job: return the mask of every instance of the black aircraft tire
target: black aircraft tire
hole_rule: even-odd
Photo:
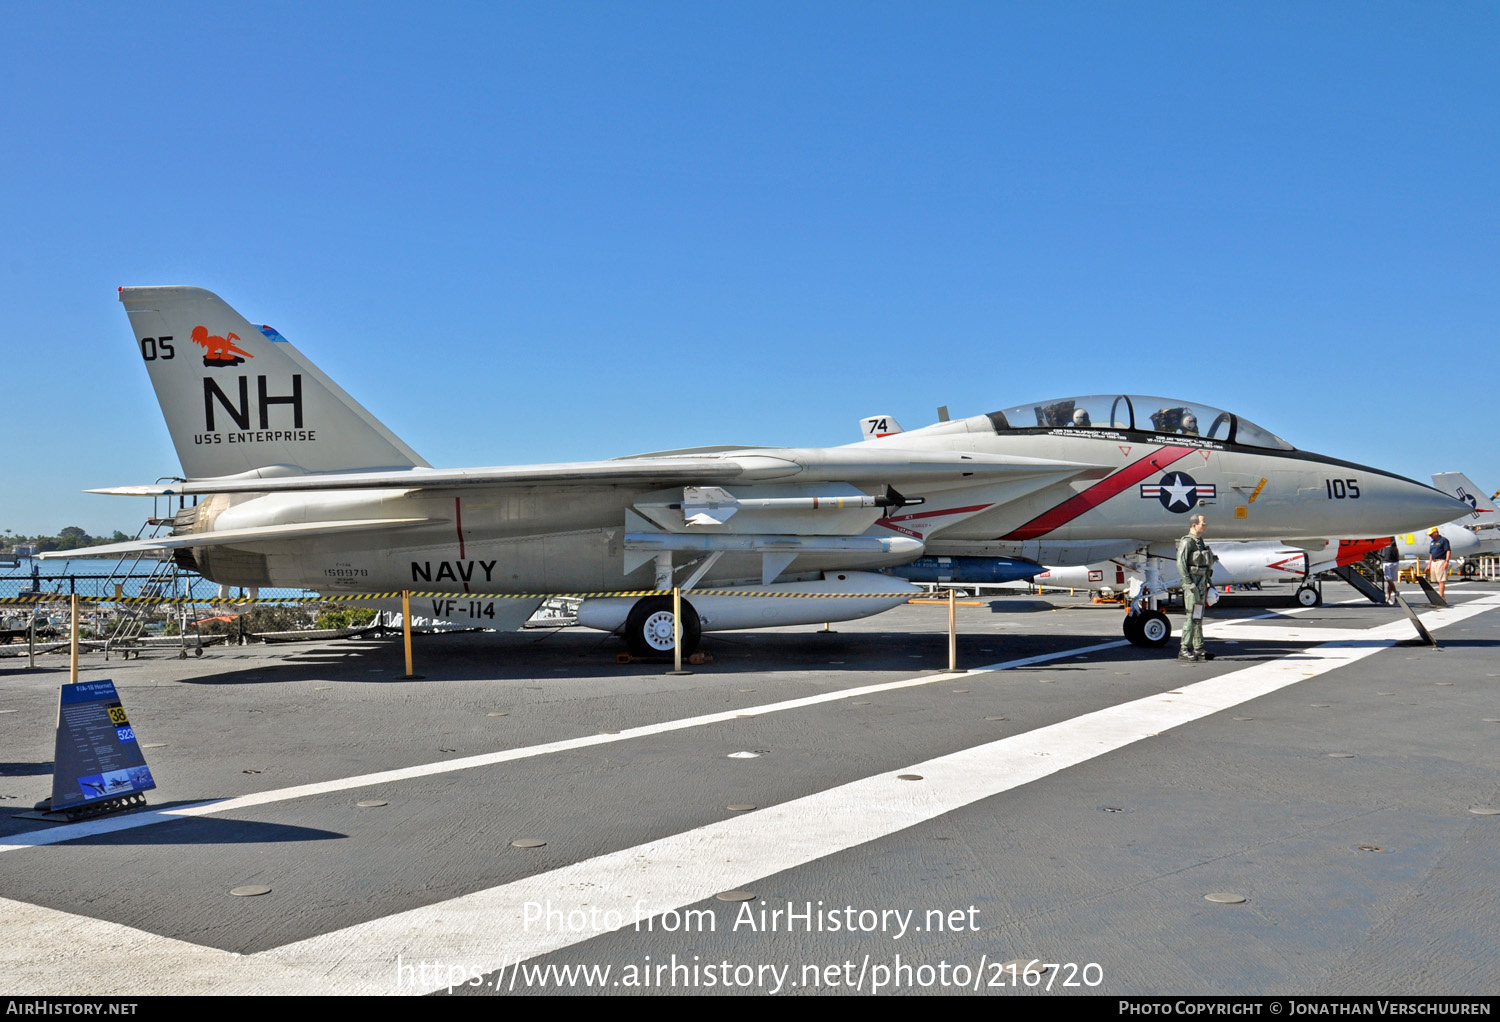
[[[1321,593],[1316,587],[1304,585],[1299,587],[1295,595],[1295,600],[1300,606],[1309,608],[1319,606],[1322,602]]]
[[[1148,648],[1159,648],[1165,646],[1171,638],[1172,631],[1170,621],[1163,612],[1152,610],[1139,615],[1140,619],[1139,628],[1140,640],[1138,644]]]
[[[1144,648],[1160,648],[1170,640],[1171,634],[1170,620],[1160,611],[1153,610],[1137,613],[1127,614],[1123,621],[1122,630],[1127,640],[1133,645]]]
[[[632,608],[627,618],[624,635],[632,655],[640,657],[657,657],[672,656],[672,598],[664,596],[643,597]],[[701,623],[697,611],[685,598],[682,602],[682,619],[681,632],[683,657],[691,655],[697,647],[701,638]]]

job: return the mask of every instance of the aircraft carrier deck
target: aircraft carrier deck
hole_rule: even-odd
[[[913,605],[821,635],[810,627],[706,636],[712,661],[679,678],[659,664],[616,665],[619,642],[585,630],[417,637],[415,681],[403,681],[400,637],[210,650],[202,659],[84,660],[83,680],[113,678],[159,785],[143,812],[63,826],[0,815],[0,974],[13,994],[375,993],[824,993],[1489,995],[1500,988],[1500,892],[1494,865],[1500,814],[1500,586],[1451,582],[1449,610],[1420,609],[1441,648],[1406,645],[1415,633],[1399,611],[1358,601],[1292,610],[1289,586],[1228,600],[1210,616],[1211,663],[1184,665],[1120,639],[1119,610],[1064,596],[1012,596],[960,609],[959,664],[980,670],[947,675],[945,608]],[[49,793],[61,658],[32,673],[0,668],[0,806],[23,810]],[[1006,963],[1056,963],[1028,978]],[[1330,583],[1330,602],[1355,595]]]

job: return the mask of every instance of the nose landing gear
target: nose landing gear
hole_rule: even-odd
[[[1127,614],[1123,623],[1123,632],[1127,640],[1133,645],[1148,648],[1159,648],[1167,644],[1171,635],[1170,621],[1164,613],[1158,610],[1142,610]]]

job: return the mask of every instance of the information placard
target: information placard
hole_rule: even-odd
[[[138,794],[156,787],[127,715],[111,680],[103,680],[61,685],[51,805],[55,812],[99,801]]]

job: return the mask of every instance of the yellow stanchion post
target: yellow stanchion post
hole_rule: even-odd
[[[78,598],[76,593],[70,596],[70,672],[69,683],[74,684],[78,682],[79,666],[79,608]]]
[[[948,647],[949,659],[948,672],[953,673],[965,673],[956,666],[956,591],[950,587],[948,591]]]
[[[405,665],[405,673],[400,680],[420,680],[421,676],[415,675],[413,669],[412,634],[411,629],[410,590],[402,590],[403,634]]]
[[[673,628],[674,650],[674,668],[669,674],[674,675],[689,675],[693,672],[683,669],[682,662],[681,594],[681,589],[678,585],[673,587]]]

